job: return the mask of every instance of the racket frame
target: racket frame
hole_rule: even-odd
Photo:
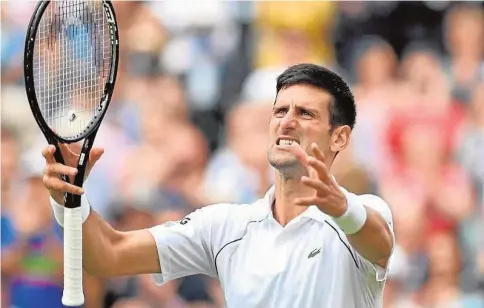
[[[108,22],[110,34],[112,64],[109,73],[97,111],[90,125],[85,128],[83,132],[73,137],[65,138],[56,134],[49,126],[43,117],[38,102],[35,90],[35,84],[33,70],[33,65],[35,41],[39,24],[44,13],[51,1],[39,1],[29,24],[25,43],[24,60],[24,77],[27,96],[32,113],[38,125],[48,142],[56,147],[55,158],[57,162],[64,164],[64,160],[60,152],[59,143],[64,143],[69,144],[84,140],[78,163],[78,173],[75,178],[74,184],[78,186],[82,187],[84,180],[85,168],[85,164],[88,160],[90,151],[92,147],[95,137],[109,105],[113,93],[116,80],[119,58],[119,37],[115,13],[112,3],[109,1],[102,0],[105,15]],[[76,207],[80,206],[80,196],[68,198],[68,193],[66,196],[66,207]],[[67,177],[63,176],[63,180],[68,181]],[[72,199],[77,202],[67,202]]]
[[[43,117],[38,102],[35,90],[35,83],[33,71],[33,63],[36,38],[38,28],[43,15],[51,1],[39,1],[29,23],[26,37],[24,55],[24,77],[27,96],[32,113],[37,123],[48,143],[57,147],[54,156],[56,161],[61,164],[65,163],[59,147],[59,143],[71,144],[84,139],[77,165],[78,172],[74,179],[74,185],[83,187],[85,173],[90,152],[95,138],[108,107],[112,97],[116,80],[119,58],[119,36],[115,12],[111,1],[101,0],[110,33],[110,50],[112,62],[104,88],[103,94],[91,123],[80,133],[72,137],[64,138],[56,134],[49,126]],[[81,196],[67,193],[64,196],[64,286],[62,302],[65,306],[81,306],[84,302],[82,271],[82,229]],[[69,182],[67,175],[61,175],[64,181]]]
[[[56,134],[49,126],[44,119],[38,103],[35,88],[33,69],[33,65],[35,41],[39,24],[44,13],[51,1],[39,1],[29,24],[25,43],[24,60],[24,77],[27,95],[29,103],[36,121],[45,136],[52,141],[64,143],[74,143],[86,138],[90,134],[97,129],[103,118],[110,102],[114,89],[117,73],[119,58],[119,37],[114,9],[111,1],[102,0],[105,15],[109,26],[111,46],[111,56],[113,59],[113,65],[111,65],[107,82],[105,83],[104,92],[99,105],[91,122],[82,132],[74,136],[65,138]]]

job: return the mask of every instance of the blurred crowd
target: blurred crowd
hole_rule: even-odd
[[[358,117],[350,148],[338,156],[332,171],[341,185],[356,193],[373,193],[381,196],[392,206],[397,242],[385,292],[385,308],[484,308],[484,2],[201,2],[115,2],[121,42],[120,67],[114,97],[95,143],[106,150],[84,186],[94,209],[118,229],[129,230],[148,227],[170,220],[177,220],[197,208],[216,202],[250,203],[263,195],[274,180],[266,157],[268,124],[275,95],[275,77],[290,65],[303,62],[318,63],[337,71],[352,85],[358,106]],[[35,2],[1,2],[1,178],[1,258],[2,308],[61,308],[62,280],[62,233],[53,221],[47,193],[42,184],[43,161],[41,150],[46,144],[31,115],[23,84],[23,47],[26,30]],[[99,279],[85,274],[86,308],[110,307],[115,308],[223,308],[223,295],[218,282],[203,276],[190,276],[157,288],[149,275],[111,279]]]

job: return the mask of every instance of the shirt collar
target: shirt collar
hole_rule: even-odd
[[[258,209],[257,213],[257,217],[254,219],[263,219],[269,215],[273,216],[272,208],[275,198],[275,185],[272,185],[268,190],[263,198],[258,201],[259,205],[255,207]],[[323,223],[331,217],[321,211],[314,205],[307,208],[299,217],[303,218],[303,217],[315,220]]]

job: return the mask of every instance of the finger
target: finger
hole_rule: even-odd
[[[308,155],[304,149],[298,144],[296,143],[292,143],[294,144],[285,150],[295,155],[299,162],[305,167],[307,166],[307,159]]]
[[[325,157],[324,153],[315,142],[312,145],[312,152],[315,158],[316,158],[323,163],[325,171],[325,173],[327,176],[328,183],[331,183],[335,185],[337,184],[334,179],[330,172],[325,163]]]
[[[307,206],[316,205],[321,203],[321,199],[319,197],[313,196],[314,197],[299,198],[295,200],[295,204],[299,206]]]
[[[330,177],[329,172],[324,162],[319,160],[314,157],[309,157],[308,159],[308,163],[309,167],[312,167],[317,173],[317,178],[326,183],[330,183],[331,182],[331,178]]]
[[[308,161],[311,158],[303,148],[298,144],[296,144],[296,145],[290,148],[290,150],[296,157],[301,164],[303,166],[307,169],[308,173],[308,175],[312,178],[317,178],[318,176],[317,171],[313,168],[309,166]]]
[[[306,167],[310,178],[315,179],[319,179],[319,176],[317,170],[313,167],[308,164]]]
[[[75,168],[71,167],[58,163],[52,163],[46,166],[46,174],[52,176],[57,176],[62,174],[70,176],[75,176],[77,173],[79,171]]]
[[[307,177],[305,176],[304,175],[301,179],[301,182],[305,185],[310,187],[318,191],[319,192],[323,192],[328,190],[327,187],[321,180]]]
[[[53,145],[49,145],[42,150],[42,154],[45,159],[47,164],[55,163],[54,155],[53,155],[56,150],[55,146]]]
[[[66,192],[78,195],[81,195],[85,192],[82,188],[66,182],[62,180],[57,177],[49,176],[45,176],[43,180],[45,187],[52,191],[63,192],[61,193],[66,193]]]
[[[314,157],[319,160],[323,162],[325,161],[325,156],[323,152],[314,141],[311,145],[311,151]]]

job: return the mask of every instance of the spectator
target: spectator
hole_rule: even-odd
[[[9,288],[8,296],[11,307],[38,307],[38,303],[42,302],[47,307],[62,307],[61,301],[62,293],[62,234],[59,226],[53,219],[50,207],[48,193],[44,188],[41,178],[43,163],[40,155],[31,156],[32,155],[22,156],[23,167],[19,171],[24,177],[22,181],[22,195],[16,194],[15,205],[5,206],[2,215],[2,273]],[[10,152],[6,155],[15,155],[13,147]],[[32,157],[41,159],[32,159]]]
[[[448,12],[444,25],[445,37],[445,41],[449,55],[446,66],[447,73],[452,84],[452,94],[455,99],[464,104],[469,103],[473,89],[477,86],[478,83],[484,80],[484,64],[483,60],[484,52],[482,46],[484,46],[484,12],[480,6],[474,4],[459,4],[454,7]]]
[[[233,202],[248,203],[263,195],[272,182],[272,170],[267,162],[266,155],[268,141],[267,129],[270,118],[271,103],[263,102],[244,102],[237,106],[229,113],[227,123],[227,137],[225,145],[215,153],[208,167],[205,180],[205,191],[211,202]],[[246,187],[241,187],[241,183],[247,183]]]

